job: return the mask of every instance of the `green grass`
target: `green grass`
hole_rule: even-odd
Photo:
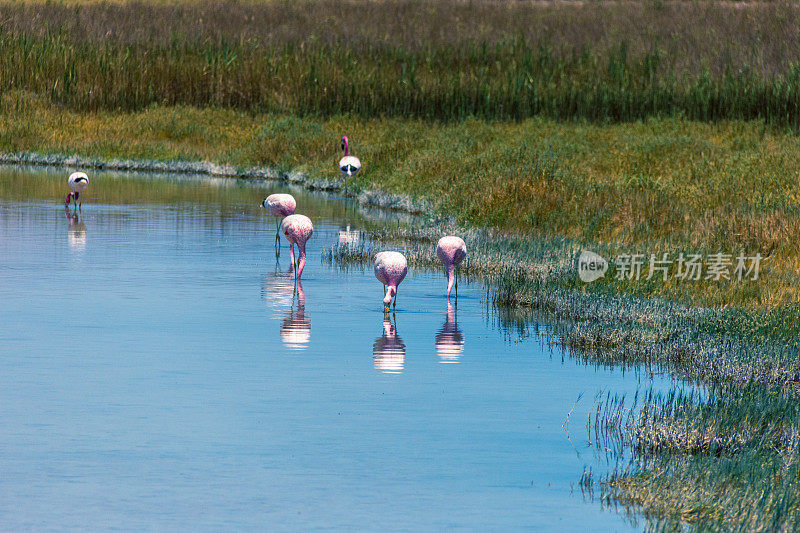
[[[800,125],[800,63],[795,59],[800,37],[795,21],[800,14],[800,6],[786,3],[662,2],[588,2],[582,5],[441,1],[315,2],[226,2],[206,0],[196,3],[0,3],[0,91],[26,89],[75,110],[140,110],[150,105],[220,106],[253,111],[310,116],[409,117],[450,121],[469,118],[519,120],[537,116],[598,121],[628,121],[657,116],[681,116],[692,120],[755,119],[796,128]]]
[[[636,451],[634,463],[624,465],[601,482],[601,498],[613,498],[643,512],[651,518],[650,528],[656,530],[674,530],[689,522],[695,530],[757,531],[794,531],[800,526],[800,488],[797,483],[800,470],[800,425],[796,392],[755,386],[737,387],[722,387],[713,388],[703,402],[697,394],[672,391],[665,395],[647,393],[634,404],[619,397],[608,397],[597,402],[588,422],[590,442],[616,456],[622,447],[633,447]],[[584,475],[584,486],[591,490],[596,483],[589,475]]]

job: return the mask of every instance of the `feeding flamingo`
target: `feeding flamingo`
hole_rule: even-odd
[[[386,293],[383,302],[387,310],[389,305],[394,300],[393,306],[396,307],[396,297],[398,285],[402,282],[408,272],[407,261],[404,255],[398,252],[390,251],[377,253],[375,259],[374,272],[377,279],[387,286]]]
[[[300,280],[306,260],[305,246],[307,241],[313,234],[313,225],[310,219],[304,215],[296,214],[292,214],[283,219],[281,226],[281,231],[283,232],[290,244],[290,255],[295,274],[295,280]],[[297,263],[295,261],[295,257],[293,247],[297,244],[299,253]]]
[[[448,277],[447,298],[450,299],[451,290],[455,284],[457,298],[457,284],[456,269],[466,256],[467,251],[465,241],[459,237],[451,236],[445,236],[438,241],[436,249],[437,255],[445,266]]]
[[[71,190],[71,191],[67,196],[65,200],[65,205],[69,205],[71,200],[74,200],[75,204],[78,209],[81,209],[82,203],[79,199],[80,193],[83,193],[88,188],[89,182],[87,174],[83,172],[73,172],[68,179],[68,184]]]
[[[296,207],[296,200],[291,194],[272,194],[265,199],[262,203],[263,208],[271,215],[277,218],[276,225],[276,244],[278,247],[278,256],[279,254],[279,232],[281,219],[293,214]]]
[[[347,178],[353,176],[358,173],[361,167],[360,161],[357,157],[349,155],[349,142],[347,137],[343,135],[342,140],[341,147],[344,152],[344,157],[340,160],[339,165],[340,170],[345,177],[345,192],[347,189]]]

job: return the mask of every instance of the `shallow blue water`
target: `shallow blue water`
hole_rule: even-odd
[[[644,387],[666,388],[670,382],[661,377],[654,383],[634,373],[585,365],[550,351],[544,337],[516,340],[503,331],[486,307],[482,285],[461,282],[457,309],[446,307],[442,274],[412,271],[400,287],[396,316],[383,317],[382,288],[369,269],[342,270],[321,261],[320,250],[368,222],[342,202],[296,191],[299,209],[315,223],[308,265],[298,292],[288,275],[288,249],[275,262],[274,223],[257,205],[266,194],[288,190],[282,185],[221,180],[165,180],[94,173],[79,218],[66,216],[63,205],[67,172],[0,169],[0,404],[0,521],[3,529],[295,530],[300,529],[418,530],[458,527],[477,529],[627,530],[634,527],[624,516],[583,498],[576,485],[585,464],[602,473],[604,465],[587,445],[585,421],[593,397],[600,389],[627,394]],[[561,425],[582,393],[568,426],[570,440]]]

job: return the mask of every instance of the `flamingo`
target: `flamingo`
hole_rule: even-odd
[[[306,261],[305,245],[307,241],[313,234],[313,225],[310,219],[304,215],[296,214],[292,214],[283,219],[281,226],[281,231],[283,232],[290,244],[290,255],[292,264],[294,268],[296,281],[300,280]],[[295,258],[293,247],[297,244],[299,254],[297,264]]]
[[[280,225],[281,219],[293,214],[296,207],[296,200],[291,194],[272,194],[265,199],[262,203],[262,207],[271,215],[276,217],[276,244],[278,247],[278,255],[279,255]]]
[[[388,286],[383,302],[386,310],[394,298],[393,308],[396,307],[396,297],[398,285],[402,282],[408,272],[407,261],[404,255],[398,252],[392,251],[387,251],[376,254],[375,259],[374,272],[377,279],[383,283],[385,287]]]
[[[457,298],[457,284],[456,269],[466,256],[467,250],[464,240],[455,236],[445,236],[440,239],[437,244],[436,251],[437,255],[444,265],[446,269],[448,277],[447,298],[449,302],[451,290],[455,284]]]
[[[345,178],[345,192],[347,189],[347,178],[353,176],[358,173],[361,167],[360,161],[357,157],[349,155],[349,142],[347,137],[343,135],[342,140],[341,147],[344,152],[344,157],[340,160],[339,165],[340,170]]]
[[[83,172],[73,172],[68,179],[68,184],[71,190],[71,191],[67,196],[65,200],[65,205],[68,206],[73,199],[78,209],[81,209],[82,203],[79,199],[80,193],[83,193],[88,188],[89,182],[87,174]]]

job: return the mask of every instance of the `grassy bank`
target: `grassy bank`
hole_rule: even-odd
[[[338,138],[347,132],[365,167],[350,187],[355,191],[377,189],[425,200],[440,216],[451,217],[457,224],[546,239],[556,235],[569,241],[576,250],[585,245],[607,257],[625,253],[759,253],[766,258],[758,281],[650,279],[617,280],[610,274],[587,289],[666,298],[688,304],[770,309],[787,305],[797,300],[800,262],[798,211],[800,199],[800,154],[797,136],[775,131],[758,122],[731,122],[713,125],[677,119],[654,119],[637,123],[602,126],[531,119],[518,123],[467,121],[452,124],[430,123],[409,119],[360,119],[349,116],[301,119],[293,116],[182,107],[152,107],[143,111],[79,113],[66,110],[30,93],[6,93],[0,100],[0,150],[7,152],[32,151],[107,158],[206,161],[245,167],[263,166],[337,180]],[[573,257],[551,257],[563,263]]]
[[[533,116],[600,121],[627,121],[656,116],[682,116],[692,120],[759,119],[775,124],[800,127],[800,65],[796,57],[800,36],[796,21],[800,13],[797,4],[776,2],[587,2],[583,3],[463,2],[458,0],[351,2],[324,0],[309,2],[204,2],[0,3],[0,91],[26,89],[75,110],[139,110],[153,104],[228,107],[253,111],[319,116],[410,117],[451,121],[469,118],[522,120]]]

